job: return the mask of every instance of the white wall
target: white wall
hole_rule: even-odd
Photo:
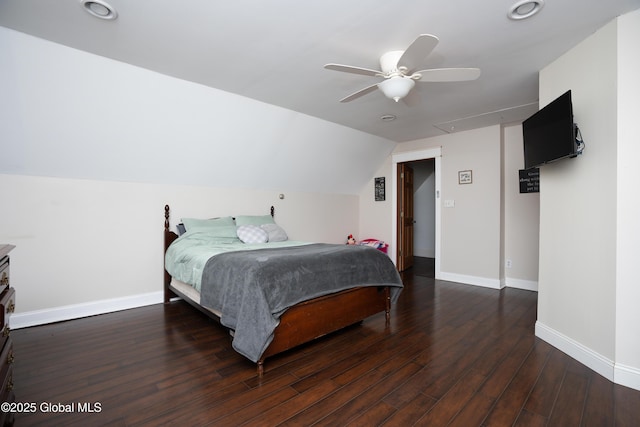
[[[640,198],[635,181],[636,158],[640,155],[635,127],[640,110],[637,105],[640,89],[637,79],[640,63],[637,42],[640,36],[640,11],[635,11],[611,22],[541,71],[540,76],[540,101],[543,106],[568,89],[572,90],[575,120],[580,128],[587,147],[580,157],[541,167],[540,226],[540,259],[538,317],[536,334],[613,381],[640,390],[640,346],[637,326],[640,322],[637,305],[640,294],[637,284]]]
[[[275,219],[294,240],[341,243],[349,231],[358,227],[358,196],[286,192],[284,200],[279,200],[277,192],[260,190],[222,189],[207,187],[182,186],[10,175],[0,175],[0,191],[3,203],[2,224],[0,241],[17,245],[12,254],[12,282],[17,290],[17,313],[14,326],[19,324],[21,313],[60,308],[65,306],[156,293],[155,302],[159,302],[162,284],[164,204],[172,206],[172,227],[183,217],[205,218],[218,215],[251,214],[267,214],[271,205],[276,207]]]
[[[442,243],[440,260],[442,279],[498,288],[500,287],[500,223],[501,219],[500,204],[500,125],[457,133],[399,144],[393,154],[406,153],[442,146],[441,182],[441,200],[455,200],[455,208],[442,208],[441,239]],[[373,202],[373,178],[361,194],[360,202],[361,230],[390,239],[392,234],[388,223],[393,220],[390,190],[387,186],[387,202]],[[473,183],[468,185],[458,185],[458,171],[473,169]],[[390,159],[379,169],[376,176],[386,176],[389,183],[395,171],[392,171],[392,159]]]
[[[637,121],[640,116],[640,78],[640,54],[638,50],[638,40],[640,40],[640,9],[618,18],[618,97],[617,101],[618,121],[618,135],[617,158],[618,167],[617,182],[617,243],[616,252],[617,256],[616,309],[616,351],[616,382],[640,389],[640,342],[638,331],[640,323],[640,311],[637,306],[640,299],[640,286],[638,286],[638,245],[640,240],[640,195],[637,184],[637,161],[640,157],[640,145],[638,141]]]
[[[125,307],[128,302],[111,300],[128,297],[134,305],[142,301],[159,302],[162,285],[162,244],[163,206],[170,203],[175,218],[267,213],[272,204],[276,206],[276,219],[294,239],[340,243],[359,228],[359,193],[396,146],[393,142],[304,115],[69,48],[0,27],[0,192],[1,196],[0,241],[17,245],[12,255],[12,277],[17,290],[17,315],[12,318],[14,328],[28,315],[38,314],[41,319],[63,318],[78,313],[92,314],[114,307]]]
[[[358,233],[355,237],[359,240],[370,238],[375,238],[391,244],[392,240],[391,225],[393,220],[392,215],[392,194],[394,190],[392,187],[392,167],[392,159],[390,155],[382,164],[363,188],[359,196],[359,226]],[[374,177],[385,177],[386,193],[384,201],[375,201],[374,190]],[[395,261],[395,256],[390,251],[389,255]]]
[[[505,264],[507,259],[511,261],[511,268],[504,268],[505,282],[506,286],[533,290],[537,290],[538,284],[538,274],[539,202],[540,198],[539,193],[519,193],[519,170],[524,168],[522,126],[518,124],[503,127],[503,187],[504,209],[503,213],[504,243],[503,251]]]
[[[612,22],[545,68],[540,73],[540,107],[546,105],[567,90],[572,89],[574,120],[579,126],[587,146],[581,156],[540,167],[540,254],[538,323],[570,338],[609,360],[614,360],[615,322],[616,243],[616,158],[617,154],[616,77],[616,23]]]
[[[440,206],[444,200],[454,200],[455,208],[441,208],[441,278],[469,284],[498,288],[505,286],[536,290],[537,286],[539,196],[535,194],[519,194],[518,179],[518,170],[523,167],[521,125],[510,125],[501,130],[501,126],[496,126],[408,142],[399,144],[393,155],[405,155],[441,146],[441,172],[442,176]],[[387,183],[387,200],[383,202],[373,202],[373,178],[360,194],[360,225],[365,235],[383,236],[391,245],[391,251],[395,248],[389,223],[393,221],[390,182],[394,172],[391,155],[377,172],[375,176],[385,176]],[[458,185],[458,170],[473,170],[473,183],[469,185]],[[506,274],[503,268],[505,253],[511,258],[513,266]],[[389,253],[394,260],[395,254]]]

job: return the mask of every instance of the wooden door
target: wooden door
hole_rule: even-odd
[[[413,204],[413,169],[407,164],[401,162],[398,166],[397,177],[398,187],[397,191],[398,197],[398,217],[397,221],[398,227],[397,233],[398,239],[398,243],[397,266],[399,271],[403,271],[413,266],[413,235],[414,231]]]

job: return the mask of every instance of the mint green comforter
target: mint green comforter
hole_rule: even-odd
[[[170,245],[165,255],[165,267],[168,273],[174,278],[190,285],[200,292],[202,275],[205,264],[212,256],[222,253],[241,250],[247,250],[296,246],[310,244],[306,242],[288,240],[281,242],[277,242],[254,244],[246,244],[235,238],[222,238],[206,232],[197,231],[184,233]]]

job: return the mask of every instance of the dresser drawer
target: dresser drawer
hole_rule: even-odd
[[[0,326],[2,329],[2,336],[8,336],[9,326],[9,320],[10,316],[15,310],[15,288],[10,288],[4,291],[0,296]]]
[[[2,402],[10,401],[9,396],[13,390],[13,367],[14,366],[10,365],[7,370],[5,376],[1,378],[2,382],[1,394],[3,399]]]
[[[12,368],[14,360],[13,348],[13,344],[11,339],[7,339],[5,344],[0,355],[0,382],[3,384],[8,383],[8,377]]]
[[[10,336],[9,319],[15,308],[15,290],[11,287],[9,265],[10,265],[9,254],[16,246],[5,244],[0,244],[0,346],[0,402],[15,402],[15,395],[13,391],[13,343]],[[14,418],[14,414],[0,411],[0,425],[4,426],[9,425],[13,425]]]
[[[10,287],[10,281],[9,260],[9,256],[0,259],[0,292],[2,292]]]
[[[13,391],[13,367],[10,367],[7,373],[6,377],[4,377],[2,383],[2,387],[0,390],[0,402],[10,402],[10,403],[15,401],[15,395]],[[0,411],[0,425],[5,426],[12,426],[14,423],[14,413],[8,412],[4,412]]]

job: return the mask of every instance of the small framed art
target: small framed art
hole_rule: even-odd
[[[459,184],[471,184],[472,182],[472,170],[466,170],[462,171],[458,171],[458,178]]]

